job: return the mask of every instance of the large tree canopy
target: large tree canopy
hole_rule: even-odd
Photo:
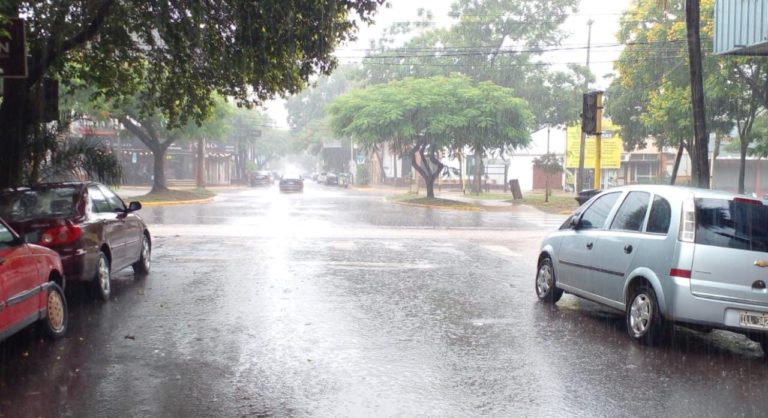
[[[373,11],[385,0],[331,0],[323,2],[299,0],[288,3],[278,0],[233,0],[224,2],[111,0],[27,1],[10,0],[0,5],[0,16],[27,18],[30,69],[29,78],[15,81],[6,80],[4,98],[0,108],[0,139],[5,151],[0,157],[0,186],[17,183],[24,164],[24,145],[30,126],[41,121],[31,98],[31,91],[45,77],[77,77],[96,89],[98,93],[112,98],[134,94],[138,84],[147,87],[141,101],[140,113],[152,114],[156,108],[167,118],[170,127],[183,125],[188,119],[203,120],[209,112],[213,92],[237,99],[241,104],[252,105],[278,94],[298,92],[313,73],[330,73],[336,63],[332,53],[338,43],[350,37],[356,26],[355,17],[361,21],[370,21]]]
[[[526,145],[530,140],[529,132],[533,123],[533,117],[525,101],[514,96],[511,90],[486,82],[476,83],[467,77],[456,75],[448,77],[442,76],[419,79],[407,79],[355,90],[337,98],[330,107],[331,125],[337,135],[350,137],[365,146],[389,144],[393,151],[402,156],[410,156],[412,165],[425,181],[428,197],[434,197],[434,183],[443,168],[441,157],[447,152],[468,147],[478,152]]]
[[[563,35],[559,28],[569,14],[575,11],[578,0],[499,0],[491,1],[459,0],[454,3],[450,15],[456,22],[448,28],[435,28],[427,15],[421,22],[400,24],[393,28],[393,34],[410,33],[413,37],[400,47],[395,44],[402,36],[384,37],[364,61],[364,72],[369,83],[381,83],[408,77],[427,77],[460,73],[479,81],[490,81],[500,86],[512,88],[517,95],[528,102],[539,126],[564,124],[578,119],[585,77],[592,78],[585,67],[574,65],[566,71],[554,71],[538,59],[545,51],[557,48]]]
[[[670,2],[668,10],[661,9],[655,0],[644,0],[633,4],[622,17],[619,40],[626,45],[616,65],[619,74],[609,87],[606,102],[607,112],[615,123],[621,126],[625,149],[645,148],[646,138],[653,137],[658,147],[680,145],[688,150],[692,158],[707,161],[707,151],[695,151],[694,120],[692,116],[691,79],[688,69],[687,26],[682,2]],[[729,134],[736,123],[741,142],[742,172],[739,182],[739,191],[744,189],[743,170],[752,124],[758,112],[760,99],[765,97],[759,88],[765,83],[768,66],[760,59],[717,56],[707,54],[703,58],[706,111],[706,125],[711,131],[721,135]],[[714,26],[712,17],[714,4],[713,0],[705,0],[700,3],[703,17],[702,34],[708,38],[713,36]],[[693,182],[701,187],[701,182]],[[700,168],[698,176],[703,175]]]

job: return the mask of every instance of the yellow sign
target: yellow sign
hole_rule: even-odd
[[[601,158],[601,169],[620,169],[621,155],[623,148],[623,143],[620,134],[620,128],[608,120],[602,119]],[[566,168],[578,168],[579,162],[579,154],[581,131],[580,126],[567,127]],[[593,136],[587,136],[585,143],[585,149],[584,168],[591,169],[595,169],[596,149],[596,138]]]

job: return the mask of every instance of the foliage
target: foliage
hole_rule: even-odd
[[[459,73],[478,81],[490,81],[498,85],[511,88],[517,96],[526,100],[535,116],[537,125],[562,125],[577,119],[585,77],[592,78],[583,66],[571,66],[568,71],[552,71],[535,59],[544,52],[558,45],[562,36],[558,29],[569,13],[574,11],[578,2],[574,0],[515,0],[485,1],[462,0],[454,3],[451,14],[456,23],[448,28],[436,28],[428,15],[423,16],[424,20],[411,24],[400,24],[393,27],[391,34],[374,45],[374,52],[365,58],[363,72],[367,81],[376,84],[412,77],[422,78]],[[404,34],[412,36],[402,47],[394,45]]]
[[[182,127],[190,120],[201,122],[210,116],[214,92],[233,98],[242,105],[251,106],[279,94],[296,93],[304,87],[313,74],[329,74],[338,61],[332,54],[336,46],[353,35],[358,21],[369,22],[375,10],[385,0],[331,0],[323,2],[300,0],[288,3],[277,0],[236,0],[225,2],[149,2],[137,0],[73,0],[53,1],[3,1],[0,12],[4,16],[26,16],[30,68],[28,80],[6,82],[6,95],[0,107],[0,141],[8,144],[7,151],[0,159],[0,186],[18,183],[23,144],[31,126],[41,121],[37,112],[23,112],[31,101],[31,89],[45,77],[75,78],[94,88],[97,96],[117,101],[127,98],[132,101],[137,91],[142,92],[133,107],[135,121],[162,115],[164,128]]]
[[[364,147],[387,144],[399,156],[410,156],[413,168],[426,180],[428,197],[434,197],[432,185],[444,166],[440,160],[446,150],[455,150],[469,147],[478,152],[502,148],[523,146],[530,141],[529,131],[533,118],[524,101],[514,96],[511,91],[488,82],[476,83],[464,76],[456,75],[448,77],[440,76],[423,79],[407,79],[355,90],[337,98],[329,108],[332,128],[337,135],[352,138]]]
[[[370,165],[368,164],[356,165],[356,170],[355,183],[358,185],[368,185],[370,182]]]
[[[41,181],[55,181],[76,180],[82,177],[86,177],[110,185],[116,186],[122,183],[122,168],[116,156],[107,147],[100,143],[94,141],[90,138],[86,137],[57,143],[50,151],[50,158],[46,161],[41,170]]]
[[[540,156],[534,159],[533,162],[534,166],[541,169],[543,171],[548,174],[556,174],[561,173],[565,170],[562,164],[562,158],[556,154],[552,153],[548,153]]]
[[[606,108],[613,121],[621,126],[626,149],[643,148],[647,138],[653,135],[659,147],[679,145],[681,140],[693,158],[698,151],[691,149],[694,139],[694,125],[690,75],[688,71],[688,57],[686,13],[681,2],[670,2],[667,9],[660,8],[654,0],[644,0],[633,5],[622,18],[622,27],[619,38],[626,46],[617,65],[619,74],[608,90]],[[706,126],[718,135],[728,135],[735,125],[742,142],[742,156],[746,155],[752,124],[759,109],[759,100],[767,92],[761,89],[768,78],[768,66],[763,59],[706,55],[703,57],[705,106],[707,110]],[[700,4],[703,17],[701,32],[706,39],[712,37],[714,32],[713,13],[714,1],[706,0]],[[743,175],[739,182],[743,189]],[[707,154],[698,158],[706,160]]]
[[[294,133],[300,132],[306,128],[312,123],[322,119],[326,117],[325,107],[336,97],[348,90],[356,84],[352,79],[355,69],[350,66],[342,66],[328,76],[320,76],[318,80],[314,82],[312,86],[298,94],[291,96],[286,102],[285,107],[288,113],[288,122],[291,129]]]

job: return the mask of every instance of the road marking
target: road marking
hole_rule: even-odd
[[[507,257],[519,257],[522,255],[519,253],[511,250],[507,247],[499,245],[482,245],[482,249],[483,248],[500,255]]]

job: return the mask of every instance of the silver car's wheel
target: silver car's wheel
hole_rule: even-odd
[[[151,264],[151,244],[149,239],[147,235],[143,235],[142,240],[140,258],[132,266],[135,274],[148,274],[150,270]]]
[[[98,262],[97,271],[94,283],[94,288],[99,298],[106,301],[109,299],[111,292],[111,286],[110,281],[111,275],[109,261],[105,253],[101,251]]]
[[[669,336],[672,327],[664,319],[661,314],[655,292],[650,285],[643,283],[635,288],[629,295],[626,311],[626,324],[628,332],[631,338],[640,343],[650,345],[657,345]]]
[[[649,327],[652,310],[652,305],[647,295],[643,294],[637,294],[630,307],[630,325],[631,331],[635,337],[639,337],[645,335]]]
[[[554,270],[552,266],[552,263],[549,257],[544,257],[540,262],[536,277],[535,287],[537,296],[540,300],[549,303],[555,303],[561,298],[563,293],[562,289],[557,288],[556,285]]]

